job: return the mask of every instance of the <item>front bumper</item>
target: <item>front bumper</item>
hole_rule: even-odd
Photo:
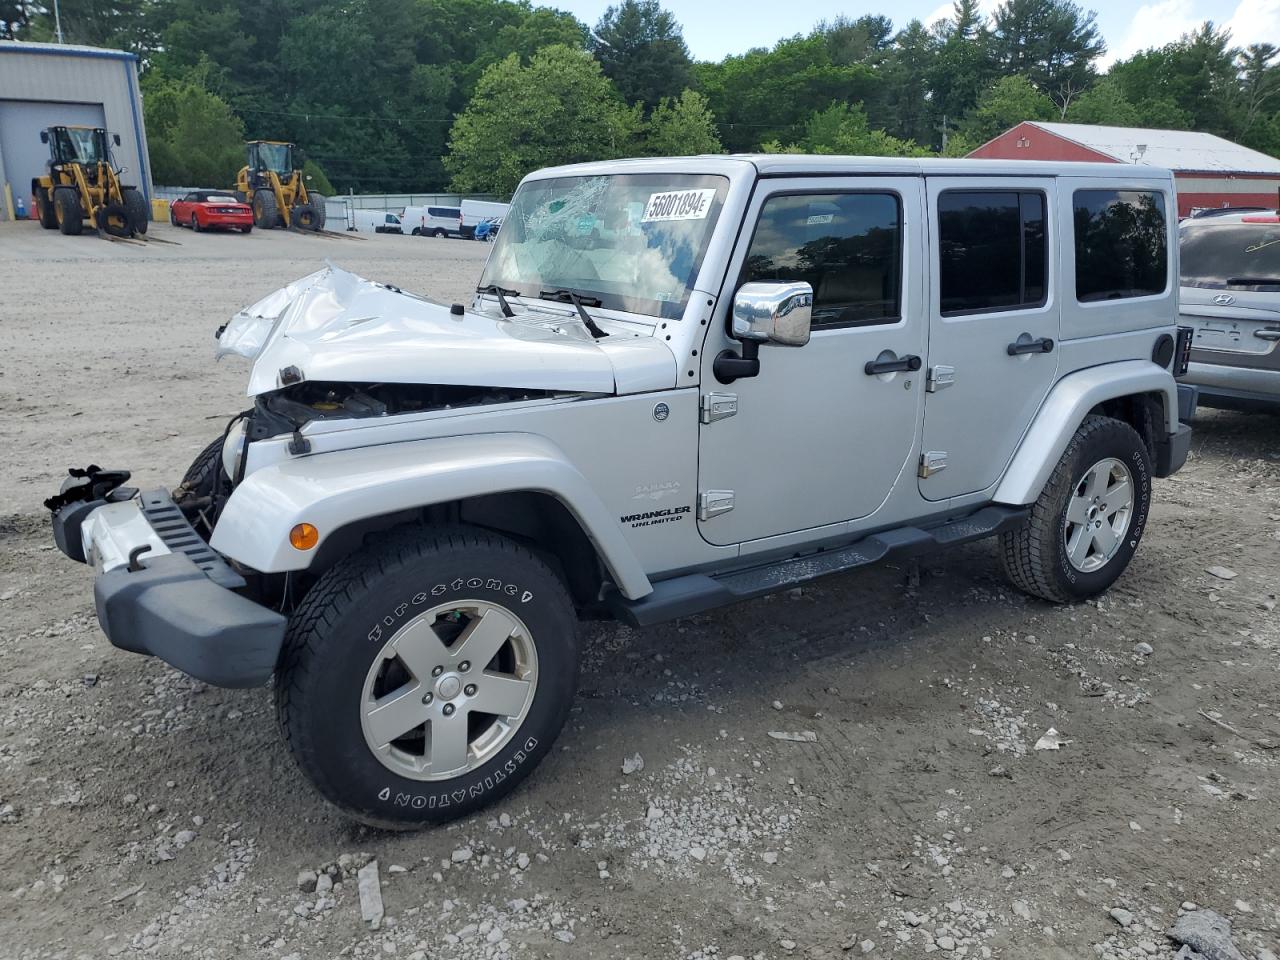
[[[98,499],[60,505],[53,515],[54,541],[66,555],[94,566],[99,570],[94,589],[96,610],[101,627],[111,643],[122,650],[156,656],[193,677],[221,687],[250,687],[265,684],[274,670],[285,630],[286,618],[236,592],[245,582],[199,537],[165,491],[159,490],[125,499]]]

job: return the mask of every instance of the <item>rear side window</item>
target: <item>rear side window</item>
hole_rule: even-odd
[[[1076,295],[1079,302],[1120,299],[1160,294],[1166,290],[1168,258],[1164,194],[1154,191],[1119,190],[1077,190],[1073,196],[1075,245]]]
[[[461,215],[461,209],[453,208],[428,207],[428,215],[434,217],[452,219],[458,219]]]
[[[1044,193],[1029,191],[945,191],[938,197],[940,312],[944,317],[1042,306],[1046,301],[1047,253],[1046,236],[1046,202]]]
[[[902,213],[898,195],[887,193],[852,194],[794,195],[772,197],[764,203],[740,281],[806,281],[814,290],[813,325],[867,325],[890,322],[901,316]]]

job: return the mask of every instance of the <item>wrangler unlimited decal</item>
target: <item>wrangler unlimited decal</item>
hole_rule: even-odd
[[[642,527],[665,523],[677,522],[691,512],[691,506],[681,506],[651,511],[620,517],[620,522],[633,528]]]

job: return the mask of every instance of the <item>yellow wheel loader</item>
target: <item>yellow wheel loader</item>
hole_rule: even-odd
[[[86,219],[92,228],[116,237],[140,236],[146,233],[149,217],[145,198],[135,186],[122,186],[119,175],[125,171],[112,166],[106,130],[99,128],[77,126],[53,126],[41,132],[41,140],[51,148],[45,174],[32,180],[32,192],[42,226],[47,229],[58,229],[65,235],[81,235]],[[121,138],[115,134],[112,141],[118,146]]]
[[[320,194],[307,190],[296,146],[292,143],[272,141],[252,141],[246,143],[247,163],[238,173],[235,191],[239,199],[252,205],[255,225],[263,230],[281,226],[288,228],[319,231],[325,228],[325,198]]]

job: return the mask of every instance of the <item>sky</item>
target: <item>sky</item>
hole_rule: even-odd
[[[876,4],[844,5],[827,0],[790,0],[782,6],[775,0],[734,0],[733,4],[708,0],[663,0],[663,4],[682,24],[687,45],[696,60],[714,60],[758,46],[769,47],[783,36],[807,32],[816,22],[842,14],[854,18],[865,13],[889,13],[900,28],[915,17],[928,24],[950,13],[951,4],[942,0],[883,0]],[[1229,27],[1237,45],[1267,41],[1280,46],[1280,0],[1076,0],[1083,8],[1097,11],[1097,20],[1109,47],[1103,66],[1144,49],[1172,42],[1207,19]],[[608,5],[609,0],[540,0],[546,5],[568,10],[585,22],[593,26]],[[989,13],[1001,0],[982,0],[982,7]],[[778,16],[781,6],[785,11],[785,22]]]

